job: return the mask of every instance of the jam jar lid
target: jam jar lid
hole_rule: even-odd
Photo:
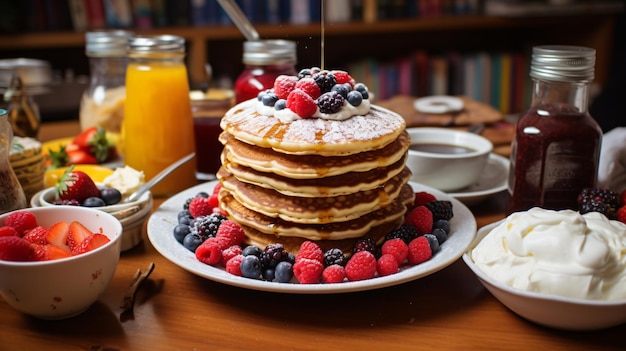
[[[123,57],[127,55],[127,52],[129,41],[133,34],[132,32],[123,30],[104,30],[100,31],[94,31],[85,33],[86,43],[86,55],[92,57],[116,57],[118,56]]]
[[[594,71],[596,55],[595,49],[577,46],[553,45],[533,47],[530,75],[533,78],[564,82],[588,82],[594,80]]]
[[[259,65],[282,64],[290,63],[291,64],[295,64],[297,60],[296,55],[296,44],[294,41],[284,40],[260,40],[256,41],[245,41],[243,45],[243,64]]]

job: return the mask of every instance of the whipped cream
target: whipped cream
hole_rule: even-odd
[[[328,120],[342,121],[357,115],[366,115],[370,110],[370,103],[369,99],[363,99],[360,105],[354,106],[344,100],[343,106],[338,112],[330,114],[322,113],[318,107],[317,110],[310,118],[318,118]],[[262,102],[257,100],[256,105],[256,109],[259,114],[266,116],[274,116],[279,119],[284,123],[292,122],[302,118],[290,109],[288,107],[281,110],[277,110],[272,106],[265,106]]]
[[[626,299],[626,224],[608,219],[602,214],[595,212],[583,214],[569,210],[555,211],[538,208],[533,208],[525,212],[517,212],[510,215],[500,224],[490,231],[470,253],[473,261],[485,274],[498,281],[517,289],[574,298],[600,300],[617,300]]]
[[[138,171],[129,166],[125,166],[116,168],[113,173],[103,180],[104,185],[110,187],[117,189],[121,192],[123,197],[128,196],[145,184],[145,176],[143,171]]]

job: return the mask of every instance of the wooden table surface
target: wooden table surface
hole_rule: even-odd
[[[122,253],[113,281],[99,301],[83,314],[67,320],[45,321],[33,318],[15,311],[4,302],[0,301],[0,350],[279,350],[403,350],[433,349],[442,350],[555,350],[624,349],[626,325],[595,332],[571,332],[549,329],[524,320],[511,312],[490,295],[460,259],[437,273],[408,283],[372,291],[327,295],[294,295],[254,291],[220,284],[197,276],[182,269],[159,254],[148,241],[144,224],[144,240],[137,247]],[[505,198],[502,193],[471,209],[479,227],[504,217]],[[120,305],[136,271],[145,269],[153,261],[156,268],[139,291],[133,313],[124,312]],[[165,200],[156,199],[155,209]]]

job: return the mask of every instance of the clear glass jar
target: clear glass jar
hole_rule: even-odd
[[[549,209],[577,209],[577,197],[583,188],[596,186],[602,132],[600,127],[588,112],[589,94],[589,84],[594,79],[595,50],[590,48],[569,46],[539,46],[533,48],[530,75],[532,79],[532,99],[530,108],[518,120],[510,158],[509,187],[509,212],[525,210],[537,206]]]
[[[245,66],[244,70],[237,79],[234,86],[236,103],[248,100],[257,97],[260,92],[272,88],[275,80],[279,75],[297,75],[295,66],[297,61],[296,52],[296,45],[294,41],[280,40],[260,40],[258,41],[245,41],[243,45],[243,62]]]
[[[14,135],[25,137],[37,138],[38,133],[40,128],[41,120],[39,109],[32,96],[28,94],[27,88],[19,74],[15,74],[12,78],[9,86],[4,94],[4,99],[7,104],[7,111]]]
[[[22,187],[9,161],[10,150],[12,145],[13,135],[12,127],[8,118],[8,114],[6,110],[0,109],[0,187],[3,191],[0,191],[0,214],[19,209],[26,208],[27,204],[25,195]]]
[[[79,115],[81,127],[84,130],[93,126],[101,127],[108,132],[119,134],[124,114],[125,86],[125,77],[128,60],[127,53],[128,41],[132,36],[132,32],[121,30],[114,30],[110,31],[95,31],[86,33],[86,54],[89,58],[90,70],[90,84],[82,96]]]
[[[185,41],[181,37],[168,35],[158,36],[138,36],[131,39],[129,49],[129,60],[126,77],[126,97],[121,138],[121,149],[125,164],[144,173],[147,181],[152,179],[155,175],[174,162],[195,151],[194,131],[187,69],[184,62],[185,50]],[[158,196],[172,195],[197,184],[195,177],[196,162],[195,158],[177,169],[151,189],[153,195]]]

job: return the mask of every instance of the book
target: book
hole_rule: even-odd
[[[86,5],[87,21],[87,30],[104,29],[106,26],[106,21],[105,16],[104,5],[102,0],[84,0]]]
[[[68,0],[68,5],[70,12],[70,16],[73,30],[79,32],[83,32],[87,30],[87,13],[86,4],[84,0]]]
[[[155,27],[164,27],[168,25],[167,19],[166,12],[165,0],[150,0],[151,6],[151,13],[152,25]]]
[[[352,12],[352,8],[350,0],[337,0],[329,1],[325,0],[324,3],[324,9],[325,23],[344,23],[350,21],[352,17],[351,10]]]
[[[510,113],[511,108],[510,104],[512,100],[512,59],[509,53],[505,53],[499,54],[500,60],[500,95],[499,108],[502,113],[506,115]]]
[[[152,9],[150,0],[131,0],[132,11],[133,21],[136,28],[141,29],[148,29],[153,27],[152,14]]]
[[[103,0],[103,3],[105,15],[105,26],[109,28],[128,28],[133,26],[132,8],[131,7],[130,0]]]

